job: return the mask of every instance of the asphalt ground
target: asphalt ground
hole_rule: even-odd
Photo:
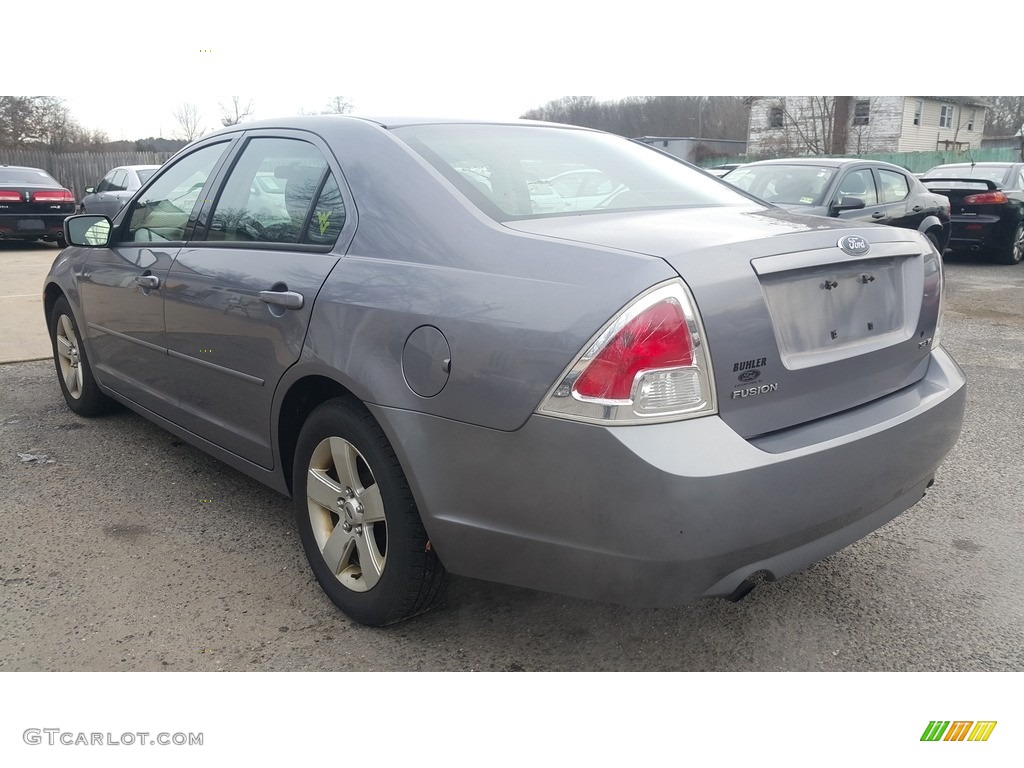
[[[60,395],[39,308],[10,296],[37,293],[56,248],[43,245],[24,251],[0,250],[0,340],[19,350],[10,359],[47,359],[0,364],[0,670],[198,671],[224,670],[407,671],[633,670],[637,671],[748,670],[1024,671],[1024,525],[1022,521],[1024,433],[1024,269],[947,256],[947,301],[943,342],[969,377],[967,415],[961,439],[938,473],[936,485],[916,507],[866,538],[801,573],[759,587],[739,604],[714,599],[672,609],[630,609],[456,577],[440,609],[384,630],[361,627],[340,614],[318,588],[304,560],[288,501],[128,411],[90,420],[71,414]]]

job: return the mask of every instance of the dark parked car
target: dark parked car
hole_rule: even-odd
[[[64,245],[64,219],[75,212],[75,199],[73,193],[58,182],[44,170],[31,167],[0,165],[0,239],[29,241],[44,240],[56,242],[60,246]]]
[[[952,233],[949,247],[956,251],[984,252],[1002,264],[1018,264],[1024,259],[1024,163],[1007,163],[985,162],[973,164],[951,164],[937,166],[928,170],[921,179],[928,188],[947,197],[952,205]]]
[[[770,206],[653,149],[597,131],[539,123],[499,124],[322,116],[242,124],[211,134],[180,151],[116,217],[76,216],[66,222],[70,242],[45,279],[45,309],[60,386],[72,411],[96,415],[117,401],[293,499],[298,531],[313,571],[329,598],[360,623],[386,624],[423,611],[441,599],[448,572],[595,599],[658,607],[716,595],[739,599],[752,588],[751,576],[782,578],[859,539],[918,502],[958,436],[965,402],[965,378],[938,342],[943,276],[941,258],[919,232],[800,215]],[[607,175],[614,192],[599,199],[584,191],[571,212],[545,213],[547,189],[531,197],[531,177],[550,178],[567,166]],[[262,173],[283,184],[284,214],[256,193]]]
[[[113,217],[123,206],[159,168],[159,165],[130,165],[115,168],[109,171],[96,187],[86,187],[80,209],[82,213],[102,214]]]
[[[943,196],[930,191],[909,171],[894,164],[856,159],[815,158],[773,159],[746,164],[726,175],[724,180],[762,199],[784,208],[810,214],[914,229],[925,233],[941,253],[946,249],[950,233],[950,217],[949,202]]]

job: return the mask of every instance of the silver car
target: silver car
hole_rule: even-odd
[[[939,344],[944,272],[936,249],[920,232],[804,216],[774,207],[652,149],[598,131],[540,123],[485,123],[320,116],[234,125],[187,146],[115,217],[76,216],[65,225],[69,243],[45,279],[45,308],[60,386],[71,410],[91,417],[119,403],[293,499],[296,522],[312,571],[331,600],[357,622],[383,626],[435,606],[451,573],[628,605],[665,606],[711,596],[741,598],[759,576],[775,579],[807,566],[868,534],[919,501],[959,434],[965,403],[965,377]],[[530,178],[551,178],[565,169],[592,169],[608,179],[616,194],[572,201],[572,212],[552,213],[531,196]],[[283,188],[281,205],[270,205],[260,175]]]
[[[80,206],[80,212],[87,213],[101,214],[113,217],[123,206],[160,167],[159,165],[129,165],[112,168],[95,187],[86,187]]]

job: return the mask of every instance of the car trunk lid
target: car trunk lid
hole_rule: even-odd
[[[512,222],[505,225],[520,231],[645,253],[666,260],[688,284],[700,312],[712,361],[720,416],[744,437],[758,436],[850,409],[912,384],[924,375],[938,319],[942,270],[936,254],[916,231],[870,225],[854,228],[826,218],[801,216],[776,209],[702,209],[541,218]]]

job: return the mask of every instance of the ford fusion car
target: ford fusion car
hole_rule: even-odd
[[[965,377],[940,344],[943,276],[940,254],[919,231],[806,216],[769,205],[657,151],[608,134],[561,125],[319,116],[248,123],[213,133],[181,150],[114,218],[87,214],[67,220],[69,243],[45,279],[45,310],[60,387],[71,410],[89,417],[120,403],[292,499],[297,528],[313,572],[330,600],[356,621],[377,626],[408,618],[438,603],[452,574],[629,605],[666,606],[711,596],[741,598],[757,578],[790,575],[868,534],[917,503],[959,435],[965,403]],[[561,213],[531,196],[531,179],[553,177],[567,167],[601,173],[616,194],[582,196]],[[283,208],[267,207],[256,178],[271,175],[283,190]]]

